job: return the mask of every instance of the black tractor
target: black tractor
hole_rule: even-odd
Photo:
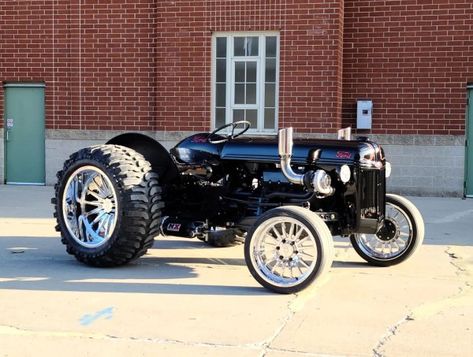
[[[210,133],[199,133],[186,138],[169,151],[152,138],[139,134],[123,134],[102,145],[87,147],[71,155],[59,172],[53,200],[58,230],[69,253],[85,264],[103,267],[123,265],[143,255],[152,246],[156,235],[168,235],[200,239],[214,246],[227,246],[243,241],[245,260],[250,272],[262,286],[279,293],[292,293],[302,290],[331,267],[334,251],[332,236],[337,235],[349,238],[356,252],[371,265],[388,266],[400,263],[412,255],[422,243],[424,235],[423,219],[416,207],[404,197],[386,193],[386,178],[392,171],[381,146],[365,138],[354,140],[293,140],[292,128],[280,129],[278,137],[241,137],[251,127],[247,121],[226,124]]]

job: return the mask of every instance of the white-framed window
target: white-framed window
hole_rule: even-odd
[[[276,132],[278,125],[278,96],[279,74],[279,34],[272,32],[248,32],[246,33],[214,33],[212,40],[212,127],[216,128],[235,121],[246,120],[251,123],[251,132],[255,134],[272,134]]]

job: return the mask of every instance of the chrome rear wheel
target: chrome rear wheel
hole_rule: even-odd
[[[102,170],[95,166],[88,165],[79,168],[71,174],[66,183],[62,201],[63,214],[67,229],[74,240],[82,246],[86,248],[94,248],[99,247],[107,242],[113,234],[117,221],[117,217],[118,203],[117,194],[112,183],[106,174]]]
[[[57,223],[56,230],[61,233],[62,243],[66,245],[67,252],[75,256],[77,260],[92,266],[116,266],[125,264],[143,255],[153,245],[154,237],[158,235],[161,210],[164,206],[157,174],[153,171],[150,163],[138,152],[123,146],[106,144],[88,147],[75,152],[65,161],[63,169],[57,173],[58,181],[55,187],[55,196],[52,200],[54,206]]]

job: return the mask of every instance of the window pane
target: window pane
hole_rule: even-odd
[[[227,43],[227,39],[223,37],[218,37],[217,40],[217,57],[221,58],[225,58],[226,57]]]
[[[247,62],[247,66],[246,81],[255,83],[256,82],[257,72],[257,67],[256,62]]]
[[[251,128],[257,128],[257,110],[246,110],[246,116],[245,120],[250,122],[251,124]]]
[[[237,56],[245,56],[246,51],[245,50],[245,37],[235,37],[234,40],[234,55]]]
[[[225,108],[216,108],[215,117],[216,128],[224,125],[225,123],[225,112],[226,112]]]
[[[256,84],[247,84],[246,87],[246,104],[256,104]]]
[[[258,54],[258,42],[259,38],[257,37],[235,37],[234,40],[234,55],[237,56],[257,56]]]
[[[267,59],[266,62],[265,81],[266,82],[275,82],[276,80],[276,60],[274,59]]]
[[[276,57],[277,38],[275,37],[266,37],[266,57]]]
[[[275,110],[266,108],[265,110],[264,121],[264,128],[267,129],[274,129],[275,125]]]
[[[235,62],[235,82],[237,82],[241,83],[245,82],[245,62]]]
[[[247,37],[246,46],[246,55],[249,56],[257,56],[258,54],[258,44],[259,38],[257,37]]]
[[[217,70],[216,81],[219,82],[225,82],[226,80],[226,60],[224,59],[217,59]]]
[[[266,84],[265,87],[265,107],[275,107],[275,84]]]
[[[217,84],[216,87],[216,107],[225,107],[226,105],[226,85],[224,84]]]
[[[245,85],[243,84],[235,84],[235,104],[245,104]]]
[[[244,120],[244,110],[233,110],[233,122]]]

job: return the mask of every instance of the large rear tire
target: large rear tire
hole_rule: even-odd
[[[245,241],[245,261],[253,277],[264,287],[275,292],[285,294],[295,293],[305,288],[328,270],[331,266],[333,258],[333,242],[331,233],[324,221],[312,211],[301,207],[293,206],[284,206],[267,211],[258,219],[250,231]]]
[[[83,149],[71,155],[57,175],[58,181],[55,187],[55,197],[51,200],[54,205],[57,222],[56,230],[61,233],[62,243],[66,245],[67,252],[83,263],[94,266],[116,266],[125,264],[143,255],[153,244],[155,236],[159,234],[159,221],[163,204],[157,174],[151,171],[151,166],[142,155],[131,149],[117,145],[100,145]]]
[[[351,237],[351,242],[356,252],[365,260],[372,265],[385,267],[398,264],[406,260],[419,249],[423,242],[425,229],[422,215],[412,202],[402,196],[391,194],[386,194],[386,210],[385,225],[380,231],[375,234],[353,234]]]

